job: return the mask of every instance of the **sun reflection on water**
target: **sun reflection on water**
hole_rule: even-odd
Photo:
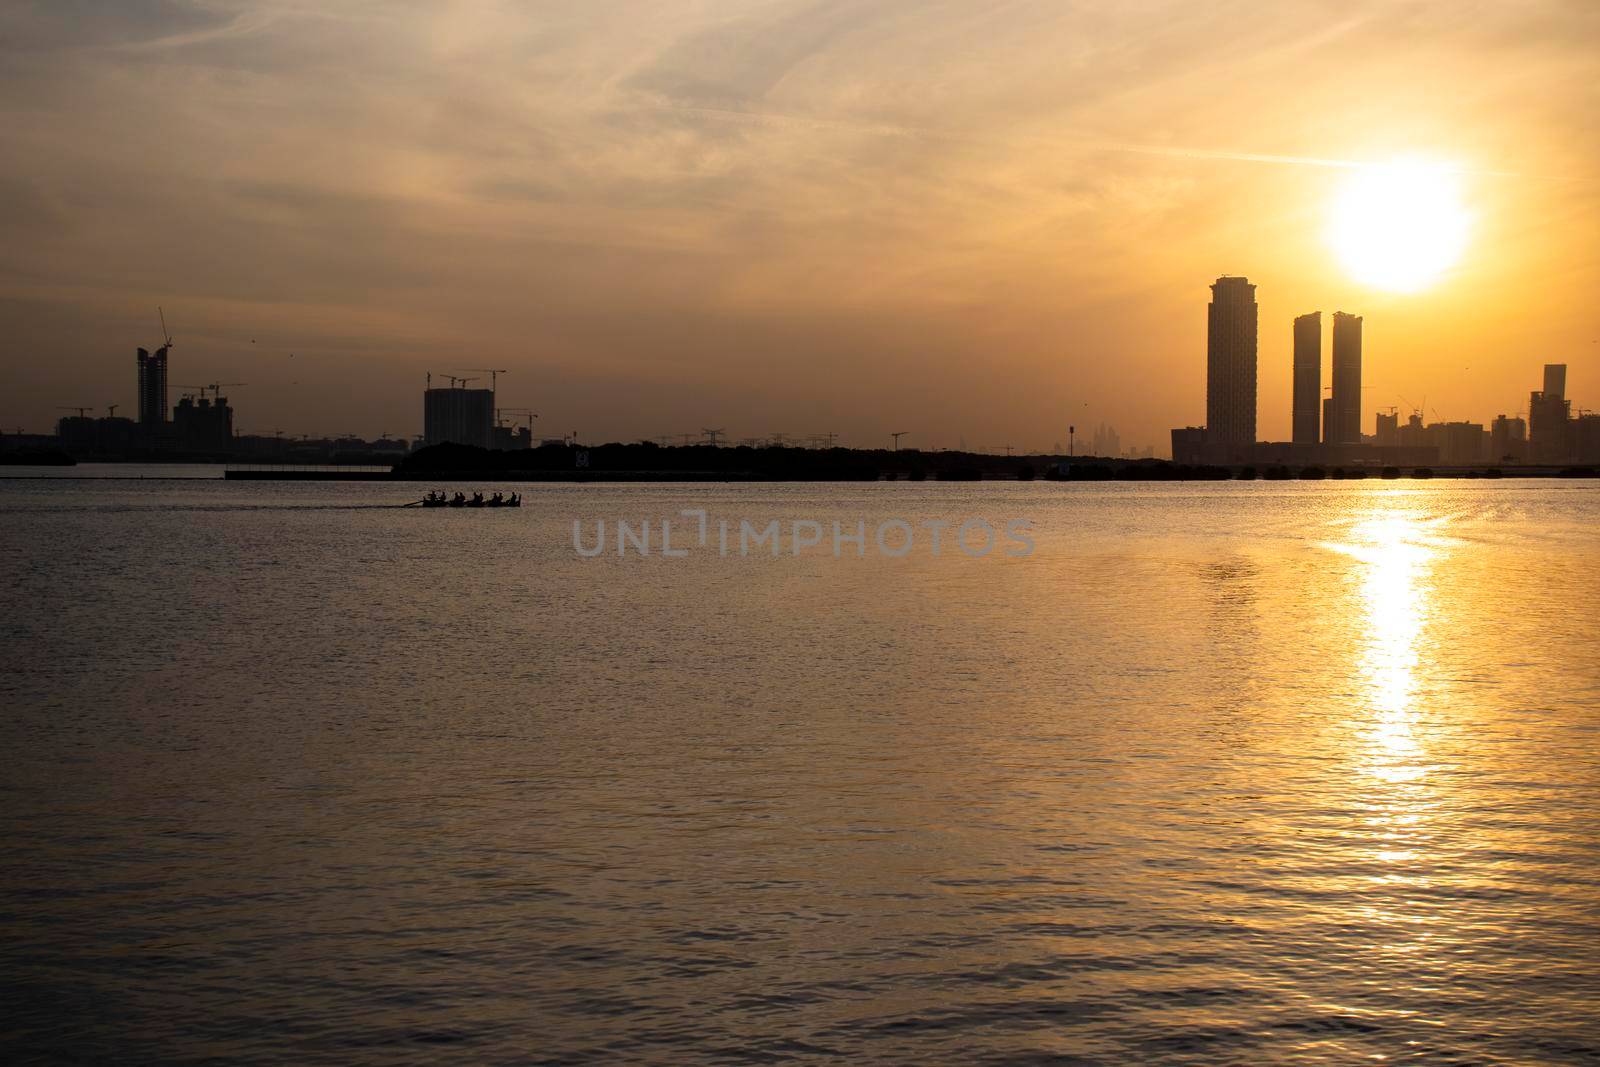
[[[1424,631],[1431,609],[1432,572],[1445,543],[1438,528],[1442,520],[1407,511],[1388,511],[1367,516],[1352,524],[1346,541],[1331,546],[1359,561],[1361,615],[1356,635],[1361,645],[1358,666],[1365,704],[1372,713],[1365,734],[1370,759],[1365,769],[1369,775],[1391,783],[1415,781],[1427,773],[1424,748],[1417,735],[1419,674],[1424,647]]]

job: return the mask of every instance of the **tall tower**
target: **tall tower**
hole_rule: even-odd
[[[1333,318],[1332,345],[1332,395],[1333,423],[1327,436],[1329,443],[1360,444],[1362,356],[1362,317],[1335,311]]]
[[[1293,335],[1292,441],[1297,444],[1317,444],[1320,440],[1321,372],[1321,327],[1320,312],[1313,312],[1294,319]]]
[[[1574,447],[1570,409],[1571,405],[1564,395],[1567,364],[1545,364],[1544,369],[1544,390],[1532,393],[1530,397],[1528,426],[1530,450],[1534,461],[1544,463],[1563,463],[1571,460]]]
[[[1257,360],[1257,307],[1254,287],[1246,278],[1222,276],[1212,286],[1213,299],[1208,307],[1207,443],[1240,446],[1254,445],[1256,438]]]
[[[167,422],[167,369],[168,345],[163,345],[152,353],[143,348],[137,348],[138,386],[137,392],[140,426],[159,428]]]
[[[1564,400],[1564,394],[1567,364],[1545,364],[1544,369],[1544,387],[1543,392],[1548,396]]]

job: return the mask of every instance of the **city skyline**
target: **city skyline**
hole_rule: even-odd
[[[120,370],[131,347],[160,345],[155,307],[166,307],[180,360],[200,379],[250,382],[236,399],[245,432],[408,434],[417,420],[413,385],[424,373],[493,364],[511,370],[501,388],[592,437],[622,439],[711,424],[737,433],[830,431],[863,443],[915,423],[924,443],[1009,440],[1046,448],[1070,422],[1112,422],[1129,442],[1161,442],[1168,426],[1199,420],[1204,325],[1193,298],[1202,279],[1238,272],[1263,285],[1262,321],[1282,324],[1311,308],[1354,307],[1367,316],[1368,410],[1424,393],[1443,418],[1489,419],[1520,393],[1526,364],[1568,363],[1574,396],[1598,393],[1593,302],[1600,271],[1582,243],[1598,226],[1595,148],[1585,132],[1595,70],[1590,18],[1579,7],[1493,12],[1465,27],[1446,6],[1415,8],[1397,37],[1382,6],[1357,6],[1332,23],[1318,3],[1298,2],[1251,16],[1248,65],[1208,62],[1238,31],[1164,6],[1092,16],[1039,10],[1016,20],[969,17],[969,32],[950,36],[950,14],[787,5],[639,15],[638,35],[619,45],[611,18],[465,6],[435,13],[173,3],[84,13],[30,7],[6,15],[7,151],[0,173],[16,238],[1,253],[0,325],[22,357],[7,360],[0,425],[45,431],[64,405],[132,404]],[[1340,211],[1368,211],[1352,166],[1412,155],[1454,167],[1473,225],[1459,260],[1425,287],[1396,292],[1324,232]],[[1290,332],[1275,327],[1260,336],[1259,437],[1289,439]],[[1247,132],[1209,103],[1251,100]],[[1472,94],[1446,99],[1431,88],[1469,71]]]

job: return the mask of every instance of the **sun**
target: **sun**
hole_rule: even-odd
[[[1463,202],[1459,170],[1446,165],[1423,161],[1405,160],[1361,166],[1352,171],[1333,202],[1327,239],[1349,272],[1359,281],[1378,288],[1398,292],[1415,292],[1430,286],[1459,261],[1467,245],[1471,220]]]

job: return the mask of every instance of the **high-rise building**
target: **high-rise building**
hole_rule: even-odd
[[[1398,416],[1396,411],[1386,412],[1377,412],[1375,419],[1375,430],[1373,444],[1382,447],[1394,447],[1399,445]]]
[[[469,389],[461,387],[430,388],[425,391],[424,418],[424,445],[452,443],[492,448],[494,433],[494,391],[487,389]]]
[[[1571,424],[1570,403],[1564,396],[1566,364],[1547,364],[1544,368],[1544,390],[1531,393],[1529,407],[1529,444],[1530,458],[1535,462],[1552,464],[1569,462],[1573,452],[1573,433]]]
[[[1422,419],[1420,412],[1413,412],[1409,417],[1407,423],[1398,428],[1399,445],[1404,448],[1412,448],[1424,446],[1428,443],[1429,436]]]
[[[1321,401],[1321,325],[1320,312],[1313,312],[1294,319],[1293,337],[1292,441],[1297,444],[1317,444],[1320,439],[1319,425]]]
[[[1426,430],[1432,442],[1438,447],[1440,463],[1455,465],[1467,465],[1482,462],[1491,446],[1491,435],[1481,424],[1464,421],[1429,424]]]
[[[1254,445],[1256,438],[1258,308],[1255,299],[1255,288],[1246,278],[1223,276],[1212,285],[1212,300],[1208,307],[1207,418],[1206,435],[1207,444],[1227,450]]]
[[[137,348],[138,385],[137,390],[139,423],[146,428],[159,428],[167,422],[167,362],[169,346],[163,345],[152,353],[143,348]]]
[[[172,427],[174,435],[185,449],[200,452],[225,452],[231,450],[234,443],[232,419],[232,410],[226,398],[218,395],[214,401],[202,395],[198,399],[185,395],[181,399],[172,412]]]
[[[1545,364],[1544,369],[1544,386],[1543,391],[1548,395],[1564,398],[1566,374],[1567,368],[1565,364]]]
[[[1332,343],[1332,402],[1333,424],[1324,435],[1329,443],[1358,444],[1361,438],[1362,317],[1335,311],[1333,318]]]
[[[1521,462],[1526,456],[1527,430],[1526,422],[1520,417],[1509,417],[1505,415],[1498,415],[1491,425],[1491,433],[1490,462]]]

